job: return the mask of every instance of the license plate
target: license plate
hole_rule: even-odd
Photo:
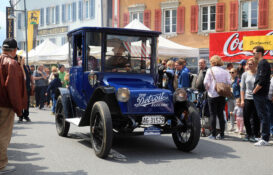
[[[160,128],[154,127],[156,126],[151,126],[149,127],[144,129],[144,134],[145,136],[150,135],[161,135],[161,133]]]
[[[143,116],[142,119],[142,124],[145,125],[149,125],[160,124],[164,124],[165,120],[165,117],[163,116]]]

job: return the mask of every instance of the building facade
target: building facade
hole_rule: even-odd
[[[161,31],[165,37],[183,45],[202,49],[199,50],[202,52],[209,48],[209,34],[212,33],[223,32],[246,31],[268,30],[273,29],[273,0],[148,0],[119,0],[120,6],[120,20],[121,26],[124,26],[134,19],[138,19],[145,24],[145,25],[153,30]]]
[[[88,26],[97,26],[95,27],[104,26],[112,26],[112,0],[46,0],[40,1],[34,0],[26,0],[26,5],[27,11],[40,10],[40,19],[36,39],[36,45],[48,38],[54,43],[58,45],[64,45],[67,41],[67,32],[79,27]],[[20,11],[16,11],[15,16],[16,16],[15,25],[15,36],[18,42],[19,48],[25,50],[26,47],[25,40],[25,16],[24,12]],[[20,0],[18,4],[15,3],[19,0],[12,0],[16,10],[24,10],[24,1]]]

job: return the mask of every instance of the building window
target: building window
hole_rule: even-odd
[[[84,12],[85,16],[84,14],[85,19],[89,18],[89,1],[85,1],[84,5],[85,4],[84,8]]]
[[[164,33],[176,33],[176,29],[177,17],[177,10],[172,9],[168,10],[170,9],[165,9],[164,12]]]
[[[43,8],[41,9],[40,10],[40,26],[44,26],[44,8]]]
[[[95,0],[90,0],[90,18],[93,19],[95,18]]]
[[[55,7],[53,7],[49,10],[51,10],[51,15],[50,20],[51,18],[51,24],[55,24],[56,15],[56,11]]]
[[[78,4],[78,16],[79,20],[82,20],[83,18],[83,5],[82,1],[79,1]]]
[[[212,5],[208,6],[202,6],[201,9],[201,21],[202,31],[213,31],[215,30],[216,16],[216,7],[215,5]]]
[[[258,26],[258,2],[257,0],[253,0],[251,1],[245,1],[241,2],[241,24],[242,28],[254,28]]]
[[[56,6],[56,12],[55,17],[56,15],[56,22],[55,20],[56,24],[59,24],[60,20],[60,6]]]
[[[66,21],[66,13],[67,15],[66,10],[66,6],[64,3],[62,6],[62,22],[65,23]]]
[[[50,8],[48,6],[46,9],[46,24],[49,25],[50,23]]]
[[[76,2],[73,2],[72,5],[72,20],[73,22],[76,21]]]
[[[72,21],[72,14],[71,10],[72,12],[71,4],[68,4],[67,7],[67,21],[70,21],[68,22]]]
[[[142,24],[143,22],[143,12],[131,12],[130,17],[130,21],[132,21],[136,19],[140,21]]]

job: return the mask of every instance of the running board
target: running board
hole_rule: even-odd
[[[75,117],[77,118],[66,118],[65,120],[70,123],[75,124],[73,125],[79,126],[79,125],[81,118]]]

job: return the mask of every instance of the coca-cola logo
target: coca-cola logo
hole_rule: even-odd
[[[243,51],[243,40],[240,40],[240,33],[234,33],[228,38],[224,45],[223,50],[224,55],[228,57],[231,57],[239,55],[252,56],[253,56],[252,52],[247,51]],[[264,55],[270,54],[268,55],[273,56],[273,50],[269,51],[266,51]],[[266,36],[271,35],[273,35],[273,31],[272,31],[268,33],[267,32]]]

